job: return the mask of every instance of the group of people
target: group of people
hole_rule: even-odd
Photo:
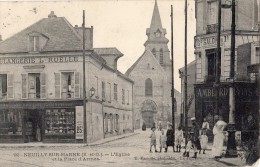
[[[194,116],[191,120],[192,124],[192,128],[187,137],[188,141],[185,147],[185,150],[183,154],[184,157],[189,157],[189,154],[192,149],[194,153],[195,154],[191,157],[193,158],[197,158],[197,154],[199,151],[199,155],[200,154],[202,150],[204,155],[207,148],[208,142],[208,138],[207,134],[210,134],[207,132],[211,131],[209,124],[205,117],[201,127],[199,127],[196,121],[195,117]],[[175,142],[173,139],[174,132],[173,131],[172,126],[173,125],[169,124],[166,133],[166,135],[163,129],[159,125],[159,129],[158,129],[160,133],[159,137],[160,153],[164,147],[165,151],[163,152],[167,152],[168,148],[169,147],[173,147],[173,152],[181,152],[181,145],[184,139],[183,134],[182,128],[180,126],[175,132]],[[214,136],[213,145],[212,149],[211,154],[214,158],[220,158],[222,155],[223,148],[225,136],[224,134],[224,130],[227,124],[223,121],[221,116],[216,116],[215,119],[215,124],[212,131]],[[155,132],[156,127],[152,127],[152,131],[150,136],[151,140],[150,145],[150,152],[152,152],[152,147],[154,147],[155,152],[158,152],[156,148],[156,140],[157,136]]]
[[[175,133],[175,141],[173,140],[174,132],[171,124],[168,124],[168,125],[167,129],[166,134],[160,125],[158,129],[160,134],[159,135],[159,144],[160,150],[159,152],[162,152],[162,149],[165,149],[164,153],[168,151],[168,147],[173,147],[173,152],[180,152],[181,148],[181,143],[183,140],[183,132],[179,126],[178,130]],[[156,146],[157,138],[157,136],[155,132],[155,127],[154,125],[151,129],[152,131],[150,136],[151,140],[150,145],[150,152],[152,152],[152,147],[154,147],[155,152],[158,152]],[[175,147],[176,145],[176,151],[175,149],[174,145]]]

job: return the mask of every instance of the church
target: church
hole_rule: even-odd
[[[133,98],[134,104],[134,123],[135,129],[140,128],[144,123],[147,128],[151,128],[155,124],[161,123],[163,127],[166,127],[167,122],[172,122],[172,110],[171,87],[172,77],[171,66],[170,51],[167,45],[169,41],[165,36],[166,34],[166,30],[167,29],[163,28],[158,7],[157,0],[155,2],[150,28],[147,28],[146,33],[148,39],[144,44],[145,48],[144,52],[137,60],[126,72],[126,76],[134,81],[134,86],[133,90],[134,94]],[[175,90],[175,97],[177,104],[180,99],[180,93]],[[178,111],[179,106],[175,105],[175,112]],[[175,125],[178,126],[179,121],[175,121]],[[175,120],[179,120],[177,114],[176,115]]]

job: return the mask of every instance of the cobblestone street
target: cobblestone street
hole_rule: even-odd
[[[65,167],[88,166],[101,166],[112,167],[116,166],[133,167],[131,166],[140,167],[148,166],[151,167],[177,166],[184,167],[188,166],[201,167],[205,167],[212,166],[216,167],[229,166],[242,166],[243,162],[238,158],[234,158],[230,159],[224,158],[217,161],[209,157],[209,150],[204,154],[199,154],[197,159],[182,157],[183,149],[181,153],[173,153],[171,147],[167,153],[149,153],[149,138],[150,130],[147,131],[137,131],[137,134],[121,139],[116,140],[95,146],[81,146],[77,145],[73,146],[60,146],[54,147],[47,144],[39,147],[0,147],[1,155],[0,160],[1,158],[0,166],[11,167],[28,167],[32,166],[43,167],[61,166]]]

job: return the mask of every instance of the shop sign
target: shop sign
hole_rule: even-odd
[[[76,106],[76,128],[75,126],[76,130],[75,128],[76,134],[76,139],[84,139],[84,124],[83,119],[84,117],[83,106]]]
[[[235,89],[235,96],[242,98],[243,97],[256,97],[258,96],[257,91],[254,86],[248,87],[240,86],[236,86]],[[216,95],[216,89],[212,87],[210,88],[198,88],[196,91],[196,97],[215,97]],[[220,88],[219,89],[219,95],[220,97],[224,97],[229,95],[229,87],[222,87]]]
[[[51,63],[64,63],[73,62],[77,62],[79,61],[77,56],[53,56],[51,57],[10,57],[0,58],[0,64],[34,64]]]
[[[215,36],[211,37],[195,37],[194,41],[195,47],[203,47],[212,46],[216,46],[217,44],[217,37]],[[222,45],[224,43],[227,42],[228,42],[229,38],[229,35],[224,35],[223,37],[222,35],[220,41]]]

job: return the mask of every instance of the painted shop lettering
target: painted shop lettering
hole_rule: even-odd
[[[257,91],[252,88],[246,88],[236,87],[235,90],[235,95],[239,97],[248,97],[257,96]],[[198,89],[197,92],[197,97],[212,97],[216,96],[216,93],[214,89],[212,88],[207,88],[205,89]],[[228,96],[229,92],[229,88],[219,88],[219,96]]]
[[[61,57],[37,57],[27,58],[23,57],[21,58],[0,58],[0,64],[33,64],[50,63],[64,63],[73,62],[77,62],[79,61],[77,56],[65,56]]]

